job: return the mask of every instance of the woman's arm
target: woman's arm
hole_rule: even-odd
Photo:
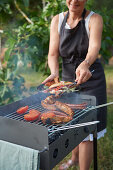
[[[48,59],[48,63],[51,73],[51,74],[47,79],[42,82],[43,83],[45,83],[52,80],[56,77],[59,77],[59,65],[58,61],[59,55],[59,37],[58,28],[59,16],[57,15],[54,17],[53,18],[51,23],[50,32],[50,39],[49,48]]]
[[[89,72],[89,67],[93,64],[96,59],[97,59],[101,45],[101,41],[103,26],[103,21],[101,16],[97,14],[93,14],[91,17],[89,24],[90,35],[89,40],[89,45],[88,52],[86,56],[86,58],[78,67],[76,71],[76,80],[78,81],[78,85],[79,84],[86,82],[92,75],[90,71]]]

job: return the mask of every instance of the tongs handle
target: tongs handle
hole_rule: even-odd
[[[77,86],[77,81],[74,82],[67,87],[70,88],[71,88],[75,86],[76,84]]]
[[[78,81],[76,81],[71,84],[67,86],[65,85],[64,88],[66,86],[66,87],[71,88],[75,86],[75,84],[76,86]],[[93,70],[90,72],[93,73],[95,71]]]

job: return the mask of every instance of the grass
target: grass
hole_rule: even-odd
[[[113,105],[110,105],[108,108],[107,125],[107,132],[104,138],[102,138],[99,140],[98,141],[98,169],[101,170],[113,170]],[[34,73],[33,70],[29,70],[25,75],[23,72],[23,75],[26,81],[26,84],[25,84],[27,87],[34,86],[34,87],[41,83],[41,81],[45,79],[45,75],[43,78],[42,73]],[[109,102],[113,101],[113,66],[105,66],[105,71],[107,86],[107,98],[108,102]],[[61,163],[66,161],[71,158],[71,153],[65,157],[53,170],[58,170]],[[78,170],[77,166],[72,168],[69,169],[71,170]],[[93,165],[92,163],[90,170],[93,170]]]

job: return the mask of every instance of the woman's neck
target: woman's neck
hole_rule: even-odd
[[[75,12],[69,11],[69,19],[74,20],[79,20],[81,18],[84,8],[83,10]]]

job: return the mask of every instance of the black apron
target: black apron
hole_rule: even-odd
[[[76,78],[75,72],[80,63],[85,59],[88,51],[89,41],[85,26],[85,21],[84,19],[86,12],[85,8],[82,14],[82,20],[80,20],[76,27],[75,27],[72,29],[66,29],[65,27],[67,20],[67,19],[69,15],[69,11],[64,18],[63,22],[60,29],[60,40],[59,51],[60,55],[62,58],[62,80],[65,81],[69,81],[73,82]],[[80,85],[80,89],[81,89],[79,93],[82,94],[91,95],[96,97],[96,101],[97,105],[99,105],[107,102],[106,99],[106,83],[105,78],[104,71],[99,59],[95,59],[97,60],[91,65],[90,70],[90,71],[95,70],[93,73],[92,77],[86,82]],[[106,127],[107,107],[104,107],[97,110],[98,111],[97,118],[100,122],[97,127],[97,130],[98,132],[106,128]]]

